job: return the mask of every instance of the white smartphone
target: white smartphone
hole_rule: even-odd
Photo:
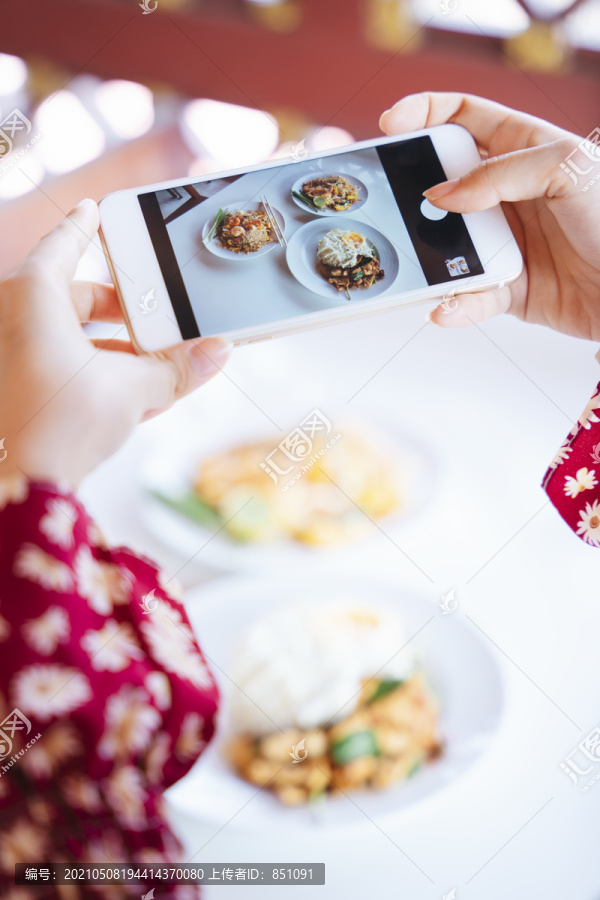
[[[465,215],[440,211],[423,198],[423,191],[437,183],[464,175],[481,161],[473,136],[461,126],[449,124],[395,137],[374,139],[298,159],[279,160],[193,179],[187,178],[114,193],[100,201],[101,237],[133,345],[141,352],[154,352],[188,339],[220,334],[240,345],[379,311],[454,294],[500,286],[517,278],[522,269],[522,256],[500,207]]]

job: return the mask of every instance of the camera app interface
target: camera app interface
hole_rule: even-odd
[[[367,149],[342,152],[332,156],[140,194],[138,198],[184,340],[264,324],[349,304],[362,303],[484,273],[462,215],[438,210],[422,196],[424,190],[447,179],[429,135]]]

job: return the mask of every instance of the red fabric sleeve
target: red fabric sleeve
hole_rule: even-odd
[[[592,546],[600,547],[600,383],[596,391],[556,455],[545,474],[542,484],[552,503],[569,526],[583,541]]]
[[[163,820],[161,792],[189,770],[212,735],[219,694],[181,606],[171,594],[164,577],[153,563],[124,548],[110,549],[74,494],[56,485],[0,480],[0,882],[14,882],[14,862],[108,862],[181,862],[181,848]],[[197,887],[161,888],[161,897],[198,898]],[[140,896],[140,889],[106,888],[106,897]],[[31,897],[59,897],[38,887],[31,889]],[[102,890],[89,888],[89,897],[103,896]],[[19,897],[27,896],[28,888],[19,888]]]

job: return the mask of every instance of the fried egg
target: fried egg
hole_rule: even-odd
[[[263,617],[248,629],[233,650],[232,681],[240,690],[233,689],[231,696],[232,716],[236,729],[258,736],[272,732],[275,726],[285,730],[298,727],[307,729],[346,718],[356,706],[363,679],[374,677],[383,680],[406,680],[414,671],[414,660],[409,650],[402,649],[406,642],[403,624],[393,609],[350,598],[341,600],[322,599],[299,606],[280,609]]]
[[[318,259],[324,264],[333,267],[351,267],[356,265],[360,256],[371,256],[372,252],[365,238],[357,232],[331,229],[318,241],[317,252]]]

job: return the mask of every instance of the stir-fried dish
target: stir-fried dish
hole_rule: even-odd
[[[246,254],[258,251],[266,244],[274,240],[274,235],[271,221],[265,212],[259,210],[245,211],[239,210],[235,212],[229,212],[224,215],[216,231],[217,236],[222,246],[233,252]]]
[[[331,229],[319,241],[317,247],[317,271],[339,291],[345,291],[350,300],[349,291],[358,288],[368,288],[376,282],[382,280],[385,274],[380,265],[376,248],[366,240],[364,236],[357,232]]]
[[[311,179],[303,183],[300,194],[302,199],[306,200],[316,208],[322,210],[326,209],[339,212],[348,210],[351,206],[359,200],[358,188],[341,175],[331,175]]]

